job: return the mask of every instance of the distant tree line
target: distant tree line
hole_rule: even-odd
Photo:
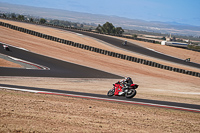
[[[24,21],[22,20],[24,20],[32,22],[38,22],[42,24],[46,23],[51,24],[62,26],[69,27],[79,28],[83,28],[91,30],[96,28],[97,25],[93,23],[81,23],[68,21],[60,20],[54,19],[56,20],[51,19],[47,19],[36,17],[35,17],[28,15],[24,15],[12,13],[0,13],[0,17],[7,18],[15,19],[20,20]]]
[[[121,34],[125,31],[120,27],[117,27],[115,28],[112,23],[106,22],[105,25],[104,23],[102,27],[100,24],[99,24],[95,30],[100,33],[109,34]]]
[[[60,20],[54,19],[52,20],[48,20],[48,24],[59,25],[59,26],[70,27],[79,28],[84,29],[91,30],[96,28],[96,24],[92,23],[83,23],[75,22]]]
[[[115,28],[112,23],[107,22],[101,26],[99,23],[98,27],[96,24],[92,23],[82,23],[67,21],[55,19],[48,19],[36,17],[31,16],[27,15],[24,16],[24,15],[12,13],[0,13],[0,17],[9,18],[20,20],[26,20],[32,22],[38,22],[42,24],[44,24],[46,23],[60,26],[69,27],[80,28],[84,29],[91,30],[95,29],[96,31],[97,32],[107,34],[121,34],[125,31],[120,27],[117,27]]]
[[[56,20],[50,20],[48,23],[50,24],[62,26],[69,27],[78,27],[78,25],[79,24],[68,21],[60,20],[54,19]],[[82,27],[84,26],[82,25],[81,25]]]
[[[26,16],[20,14],[10,13],[0,13],[0,17],[6,18],[10,18],[20,20],[24,21],[22,20],[27,20],[31,22],[35,22],[33,21],[37,22],[38,18],[35,18],[28,15]],[[39,22],[44,23],[46,22],[46,20],[42,18],[39,20]]]
[[[169,34],[164,34],[160,33],[143,31],[135,30],[125,30],[120,27],[117,27],[115,28],[112,23],[107,22],[101,26],[99,23],[98,27],[95,23],[81,23],[68,21],[60,20],[45,19],[43,18],[35,17],[28,15],[24,15],[12,13],[1,13],[1,10],[0,13],[0,17],[6,18],[10,18],[20,20],[24,20],[32,22],[38,22],[43,24],[45,23],[52,24],[56,25],[69,27],[80,28],[89,30],[93,30],[93,29],[97,32],[107,34],[118,34],[131,35],[135,38],[137,38],[137,35],[140,34],[152,35],[159,36],[163,36],[162,40],[164,40],[166,39],[165,36],[169,36]],[[193,40],[198,41],[200,41],[200,36],[188,36],[176,35],[172,35],[175,36],[177,38],[181,38]],[[184,41],[181,39],[177,41]]]

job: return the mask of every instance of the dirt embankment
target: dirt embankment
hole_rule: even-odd
[[[10,91],[0,90],[0,106],[1,104],[0,113],[0,132],[110,132],[114,133],[127,132],[148,133],[173,132],[179,133],[186,132],[191,132],[195,133],[200,132],[200,121],[199,123],[200,115],[197,113],[187,112],[174,110],[150,107],[133,105],[127,104],[121,104],[109,102],[104,102],[93,100],[87,100],[83,99],[66,97],[58,96],[54,96],[21,92]]]

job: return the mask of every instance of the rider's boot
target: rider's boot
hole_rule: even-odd
[[[123,90],[121,93],[120,91],[118,95],[123,95],[124,94]]]

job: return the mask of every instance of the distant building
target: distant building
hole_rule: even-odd
[[[166,37],[166,41],[171,41],[171,38],[170,37]]]
[[[162,40],[161,45],[166,45],[166,42],[168,41],[163,41]]]
[[[173,46],[174,47],[187,48],[188,46],[188,44],[186,43],[177,42],[167,41],[163,41],[162,40],[161,45]]]
[[[171,32],[169,38],[167,35],[166,40],[167,42],[171,41],[175,42],[176,41],[176,37],[171,37]]]

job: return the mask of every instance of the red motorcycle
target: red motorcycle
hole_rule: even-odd
[[[131,98],[135,96],[137,92],[136,93],[136,89],[137,89],[139,85],[135,84],[130,84],[132,85],[128,87],[127,85],[126,87],[126,84],[118,82],[112,85],[115,86],[110,90],[108,91],[107,96],[114,96],[112,95],[119,96],[125,96],[127,98]]]

